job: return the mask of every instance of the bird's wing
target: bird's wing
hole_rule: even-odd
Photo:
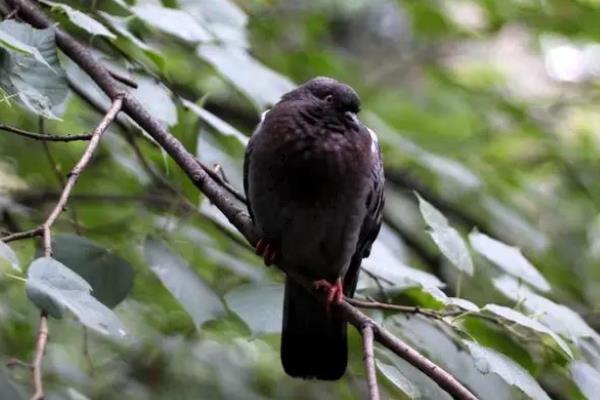
[[[254,222],[254,218],[250,201],[249,188],[249,179],[250,161],[254,145],[254,140],[255,136],[261,128],[266,115],[270,110],[265,110],[261,115],[261,119],[247,145],[245,151],[244,163],[243,168],[243,183],[246,200],[249,213]]]
[[[384,182],[385,182],[381,152],[379,148],[377,150],[377,159],[371,170],[371,187],[367,197],[367,211],[361,227],[356,249],[351,260],[350,265],[344,278],[344,291],[347,296],[353,296],[357,283],[362,259],[369,256],[372,245],[378,234],[381,226],[384,203]],[[369,129],[371,135],[374,141],[377,146],[376,138],[373,132]]]
[[[245,150],[245,154],[243,168],[243,184],[246,200],[247,205],[249,213],[254,222],[254,218],[250,201],[249,188],[249,174],[250,162],[253,146],[253,142],[252,137],[248,143]]]

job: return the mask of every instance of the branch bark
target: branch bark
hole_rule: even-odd
[[[373,328],[370,324],[366,324],[361,328],[361,332],[363,340],[363,355],[367,376],[367,380],[369,396],[369,400],[379,400],[380,398],[376,374],[375,360],[373,346],[374,339]]]
[[[37,140],[53,142],[87,141],[91,139],[91,134],[83,134],[61,135],[42,134],[40,133],[32,132],[3,124],[0,124],[0,130],[16,134],[17,135]]]
[[[35,392],[31,398],[31,400],[42,400],[44,396],[43,392],[42,373],[42,363],[48,337],[48,318],[46,314],[42,312],[40,319],[40,324],[36,344],[36,351],[32,365],[33,373],[33,380]]]
[[[162,123],[152,117],[135,97],[129,94],[124,95],[123,110],[160,144],[199,189],[228,219],[252,245],[256,244],[258,237],[248,213],[242,204],[208,174],[204,168],[185,148],[178,140],[167,131]],[[342,302],[337,308],[349,323],[359,329],[368,324],[372,325],[375,340],[391,350],[419,369],[455,398],[473,400],[477,398],[455,378],[402,341],[347,302]],[[18,7],[20,16],[34,26],[40,28],[52,28],[56,34],[56,41],[61,50],[87,72],[90,76],[111,99],[116,100],[123,90],[123,86],[113,78],[108,70],[94,57],[90,51],[58,27],[30,0],[6,0],[14,7]],[[289,275],[322,300],[324,300],[322,293],[317,293],[306,279],[293,271],[282,269]]]
[[[99,143],[101,137],[121,109],[123,104],[123,95],[117,95],[111,107],[105,116],[91,134],[91,138],[88,145],[81,158],[69,174],[63,190],[60,197],[55,206],[46,220],[42,225],[43,242],[44,255],[49,258],[52,254],[51,239],[51,227],[62,212],[65,207],[72,190],[80,174],[89,162]]]

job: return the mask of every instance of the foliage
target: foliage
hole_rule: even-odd
[[[218,163],[233,186],[241,189],[241,164],[246,140],[265,109],[296,84],[318,75],[333,76],[356,87],[363,101],[361,119],[377,132],[384,154],[387,182],[384,226],[361,276],[356,296],[415,307],[410,314],[396,310],[371,310],[372,316],[459,379],[482,399],[592,399],[600,386],[600,320],[596,310],[600,295],[600,155],[598,99],[600,5],[597,1],[552,0],[544,1],[332,0],[311,2],[242,0],[44,1],[46,11],[65,29],[93,48],[100,62],[137,83],[136,97],[205,163]],[[40,309],[53,316],[44,368],[47,399],[169,398],[362,398],[366,392],[359,335],[350,329],[350,369],[339,383],[292,380],[283,373],[278,357],[282,296],[281,273],[265,269],[223,217],[199,193],[174,163],[130,120],[122,116],[102,139],[100,150],[78,181],[65,212],[53,227],[53,258],[40,257],[37,238],[0,243],[0,361],[32,359]],[[90,132],[100,119],[97,106],[106,107],[109,101],[83,72],[57,49],[53,31],[35,29],[18,19],[0,21],[0,123],[32,131],[59,134]],[[38,142],[0,130],[0,230],[6,234],[39,226],[54,206],[66,173],[80,157],[86,143]],[[425,375],[383,348],[375,349],[382,393],[390,398],[450,398]],[[31,392],[29,370],[0,367],[0,393],[19,400]],[[5,16],[12,10],[0,0],[0,13]]]

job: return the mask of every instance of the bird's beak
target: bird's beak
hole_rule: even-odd
[[[346,110],[345,115],[355,123],[358,124],[359,122],[357,115],[354,113]]]

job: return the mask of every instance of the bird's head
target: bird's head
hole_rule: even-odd
[[[332,78],[324,77],[316,77],[305,83],[282,97],[282,101],[292,100],[309,99],[321,103],[322,107],[331,109],[342,113],[349,112],[355,114],[359,112],[360,108],[360,100],[356,91],[349,86],[338,81]]]

